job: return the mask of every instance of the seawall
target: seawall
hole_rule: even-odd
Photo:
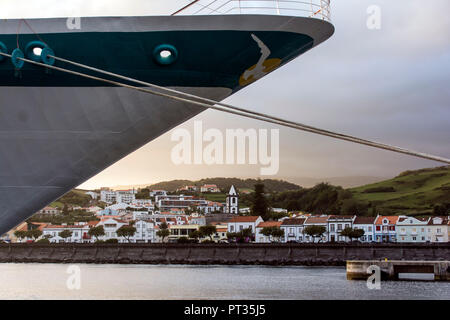
[[[205,265],[212,264],[235,265],[271,265],[344,266],[348,260],[406,260],[441,261],[450,260],[450,244],[425,244],[421,245],[413,244],[378,244],[374,245],[358,244],[119,244],[0,244],[0,263],[85,263],[108,264],[194,264]]]

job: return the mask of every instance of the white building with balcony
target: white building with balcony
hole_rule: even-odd
[[[255,237],[255,242],[260,243],[269,243],[278,241],[283,242],[284,238],[284,236],[279,238],[275,238],[262,234],[263,229],[265,228],[269,228],[273,227],[276,228],[280,228],[282,223],[281,221],[269,221],[265,222],[262,222],[257,225]]]
[[[84,224],[78,225],[47,225],[42,229],[43,233],[41,238],[47,238],[52,243],[82,243],[91,242],[90,237],[87,236],[89,229],[88,225]],[[67,238],[63,238],[59,234],[64,231],[67,230],[71,232],[71,236]]]
[[[149,243],[156,242],[156,235],[155,224],[151,221],[139,220],[133,225],[136,229],[136,233],[135,233],[134,237],[130,238],[131,242],[140,243]]]
[[[327,234],[329,242],[341,242],[348,241],[348,238],[341,235],[342,231],[347,228],[353,228],[353,223],[355,216],[333,215],[328,217],[327,224],[328,234]]]
[[[318,242],[327,242],[328,238],[328,217],[327,215],[323,215],[321,216],[309,216],[304,223],[304,230],[305,236],[304,234],[303,242],[311,243]],[[309,235],[305,233],[305,229],[309,227],[310,226],[321,226],[325,229],[324,233],[320,236],[316,236],[316,237]]]
[[[100,193],[100,200],[108,204],[119,203],[131,204],[135,200],[136,190],[132,189],[128,190],[117,190],[117,191],[106,189],[102,189]]]
[[[129,225],[124,221],[116,218],[107,218],[109,217],[101,219],[101,220],[97,225],[97,227],[102,226],[103,226],[105,232],[105,236],[100,236],[99,239],[105,241],[111,239],[118,239],[119,242],[127,242],[126,240],[124,241],[124,239],[120,239],[117,234],[117,230],[121,227],[125,225]]]
[[[228,223],[227,227],[229,233],[234,233],[239,232],[245,229],[251,229],[253,234],[257,233],[256,232],[256,227],[264,220],[259,216],[236,216],[231,219]]]
[[[397,242],[397,237],[396,226],[399,216],[377,216],[375,223],[375,230],[374,234],[376,243],[388,243],[392,242],[393,243]]]
[[[432,217],[428,222],[427,227],[426,225],[427,231],[426,238],[427,236],[427,242],[436,243],[442,243],[449,242],[450,232],[450,217]]]
[[[306,218],[293,218],[289,219],[284,219],[280,227],[284,232],[284,238],[283,242],[293,242],[291,241],[299,242],[303,242],[305,236],[303,232],[304,227],[304,223],[306,220]]]
[[[357,240],[364,243],[371,243],[375,241],[375,225],[376,217],[375,217],[356,216],[353,222],[353,229],[359,229],[364,231],[364,235],[360,238]]]
[[[424,219],[420,219],[413,217],[400,216],[397,222],[396,230],[397,234],[396,238],[398,243],[425,243],[427,240],[427,226],[429,218]]]

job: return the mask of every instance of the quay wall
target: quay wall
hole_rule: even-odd
[[[319,244],[159,244],[0,244],[0,263],[85,263],[108,264],[194,264],[205,265],[212,264],[235,265],[272,265],[345,266],[347,260],[386,260],[450,261],[450,244]]]

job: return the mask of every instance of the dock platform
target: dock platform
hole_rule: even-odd
[[[408,275],[423,275],[423,279],[419,277],[420,280],[450,281],[450,261],[416,261],[394,260],[362,260],[360,261],[347,261],[346,267],[347,269],[347,280],[366,280],[373,274],[374,266],[380,268],[381,280],[398,280],[413,279],[413,277],[408,277]]]

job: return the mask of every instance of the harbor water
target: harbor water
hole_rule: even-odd
[[[379,290],[369,289],[365,281],[347,281],[345,267],[286,267],[240,266],[134,265],[104,265],[82,264],[77,265],[57,264],[0,264],[0,299],[179,299],[350,299],[450,299],[450,282],[408,281],[382,282]]]

